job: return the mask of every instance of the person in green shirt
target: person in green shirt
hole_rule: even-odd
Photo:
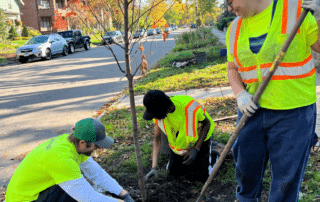
[[[70,134],[64,134],[48,140],[35,148],[28,154],[17,168],[9,183],[6,194],[6,202],[47,202],[57,201],[61,202],[86,201],[126,202],[134,202],[128,192],[124,189],[107,173],[90,156],[94,150],[101,148],[110,148],[115,141],[106,135],[104,125],[98,119],[87,118],[78,121]],[[122,199],[117,199],[101,194],[107,191],[120,197]],[[92,182],[92,187],[84,176]]]

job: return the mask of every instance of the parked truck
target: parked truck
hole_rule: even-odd
[[[91,41],[90,40],[91,38],[87,35],[82,35],[81,30],[67,30],[69,31],[58,32],[57,34],[61,35],[67,42],[68,44],[69,53],[71,54],[75,52],[75,49],[84,48],[85,50],[89,50],[90,48]]]

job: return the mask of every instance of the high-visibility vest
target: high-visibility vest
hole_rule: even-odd
[[[250,94],[254,95],[270,68],[278,53],[281,49],[302,11],[301,6],[303,0],[278,0],[275,10],[273,20],[266,38],[258,54],[251,53],[249,43],[249,37],[245,28],[242,24],[242,19],[238,17],[234,20],[230,28],[229,37],[229,52],[233,57],[234,63],[237,67],[243,82],[246,84],[246,89]],[[260,106],[264,108],[281,110],[290,109],[306,106],[315,103],[317,99],[316,94],[316,78],[314,61],[311,54],[310,46],[307,45],[305,33],[301,33],[301,26],[297,33],[274,75],[266,88],[259,101]]]
[[[174,152],[179,155],[184,155],[187,151],[186,149],[194,145],[198,139],[198,122],[197,118],[199,113],[203,113],[210,120],[211,126],[207,135],[205,139],[206,140],[210,138],[213,132],[215,125],[213,121],[207,111],[196,101],[192,97],[183,95],[179,95],[170,98],[173,103],[174,103],[175,107],[176,113],[183,113],[183,122],[180,127],[178,137],[176,137],[176,134],[173,134],[171,129],[172,127],[170,123],[167,118],[158,120],[159,119],[155,119],[156,124],[163,132],[163,133],[167,135],[169,146],[172,150]]]

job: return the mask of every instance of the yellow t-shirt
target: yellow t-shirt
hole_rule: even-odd
[[[271,21],[273,2],[269,7],[262,12],[257,15],[242,20],[242,22],[241,29],[245,29],[248,33],[248,37],[257,37],[262,35],[268,33],[271,23]],[[307,46],[311,46],[317,41],[318,37],[318,29],[316,21],[310,12],[308,14],[305,19],[301,26],[301,33],[305,33],[307,35],[306,40],[307,38]],[[229,36],[231,24],[228,29],[226,35],[226,44],[228,52],[227,57],[227,58],[229,62],[233,62],[233,56],[230,54],[229,49]]]
[[[54,185],[67,181],[81,178],[80,163],[85,162],[90,157],[80,154],[79,156],[73,143],[69,142],[68,137],[69,134],[63,134],[47,141],[39,145],[28,154],[17,168],[8,185],[6,196],[6,202],[16,202],[20,201],[22,202],[33,201],[37,199],[40,192]]]

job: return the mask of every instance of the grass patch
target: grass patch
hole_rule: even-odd
[[[229,85],[227,75],[227,62],[226,57],[220,57],[219,49],[224,48],[226,46],[216,46],[212,47],[209,47],[197,49],[197,51],[203,51],[207,52],[208,62],[200,64],[194,64],[190,66],[183,68],[172,67],[172,63],[176,61],[193,58],[192,50],[183,51],[169,54],[159,61],[159,68],[154,69],[149,72],[146,77],[144,77],[137,82],[134,89],[136,95],[143,94],[152,89],[157,89],[161,90],[165,92],[172,91],[184,90],[196,88],[227,86]]]
[[[6,63],[9,62],[5,59],[1,57],[0,58],[0,64]]]

